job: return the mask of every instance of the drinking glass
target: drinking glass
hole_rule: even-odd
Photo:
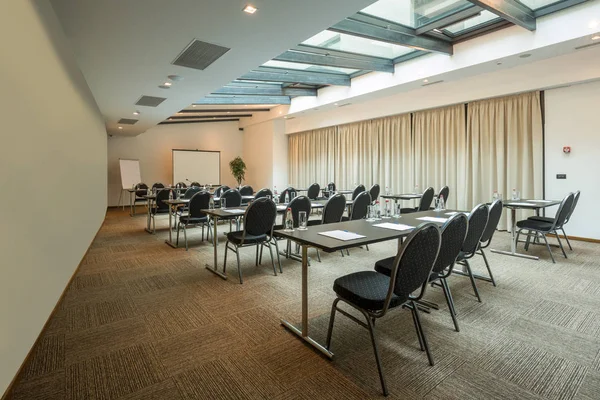
[[[395,207],[395,214],[392,216],[395,218],[400,218],[401,216],[401,205],[400,203],[396,203],[394,207]]]
[[[369,221],[374,221],[374,210],[373,212],[374,206],[372,205],[368,205],[367,208],[367,216],[366,220]]]
[[[306,211],[300,211],[299,214],[299,225],[298,229],[301,230],[306,230],[307,228],[307,215]]]

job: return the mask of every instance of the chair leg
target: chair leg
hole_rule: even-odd
[[[413,306],[408,305],[408,307],[411,311],[411,317],[412,315],[414,325],[419,343],[420,350],[423,351],[425,350],[424,344],[422,338],[422,333],[420,329],[420,327],[417,321],[413,308],[412,309]]]
[[[225,246],[224,263],[223,268],[223,272],[224,276],[226,274],[227,256],[229,248],[229,241],[227,241]]]
[[[203,222],[202,226],[201,241],[204,241],[204,231],[205,225]]]
[[[550,247],[545,234],[542,234],[543,239],[544,238],[547,249],[550,254],[551,258],[553,263],[556,263]]]
[[[493,285],[495,287],[497,286],[494,278],[490,267],[488,262],[487,258],[483,249],[480,249],[481,254],[483,258],[487,269]]]
[[[344,253],[343,250],[340,250],[341,256],[344,257]]]
[[[334,321],[336,313],[337,307],[337,305],[340,300],[339,298],[336,298],[333,302],[331,310],[330,318],[327,336],[326,343],[326,347],[328,350],[330,349],[332,333],[334,325]]]
[[[263,249],[264,245],[260,247],[260,253],[258,263],[259,265],[262,264]]]
[[[370,318],[366,314],[369,330],[370,335],[373,347],[379,374],[381,384],[383,393],[386,397],[388,394],[385,378],[383,372],[376,339],[373,324]]]
[[[319,254],[319,249],[316,249],[317,256],[318,262],[321,262],[320,253]]]
[[[187,235],[186,224],[183,224],[184,237],[185,241],[185,246],[187,252],[188,250],[188,244]]]
[[[240,264],[239,252],[239,248],[236,246],[235,245],[236,249],[235,253],[236,251],[237,262],[238,272],[240,284],[243,284],[242,274]]]
[[[273,253],[270,244],[267,244],[268,250],[269,248],[272,263],[273,271],[274,271],[274,275],[277,276],[276,268],[275,266]],[[261,259],[262,257],[262,248],[264,247],[264,243],[261,247]]]
[[[367,251],[369,251],[369,246],[367,245],[365,245]]]
[[[519,242],[519,240],[522,229],[519,229],[516,234],[515,243],[515,249],[517,249]]]
[[[567,237],[565,230],[564,232],[564,228],[561,228],[561,232],[562,231],[568,245],[570,250],[572,251],[573,249],[570,243],[568,236]]]
[[[273,239],[275,246],[276,253],[278,262],[278,266],[279,266],[280,273],[282,273],[282,269],[281,264],[280,257],[277,240],[275,239]]]
[[[350,255],[349,250],[350,249],[346,249],[346,254],[349,256]]]
[[[430,365],[434,367],[434,361],[429,349],[428,343],[421,324],[418,310],[417,306],[413,301],[412,304],[416,321],[418,325],[420,333],[421,333],[422,339],[428,359]]]
[[[556,237],[558,241],[559,245],[564,257],[567,258],[568,258],[563,247],[562,242],[559,236],[558,232],[555,231]]]
[[[530,243],[532,231],[528,231],[527,236],[526,242],[524,248],[527,252],[529,249]]]
[[[453,300],[450,296],[450,290],[445,279],[441,279],[442,288],[446,299],[450,314],[452,318],[456,332],[460,332],[460,330],[455,314],[454,309]]]
[[[255,266],[258,266],[259,262],[258,263],[259,249],[259,245],[257,242],[256,247],[256,249],[255,254],[256,252],[255,259]]]
[[[481,302],[481,298],[477,288],[473,273],[467,260],[464,260],[464,264],[466,268],[470,278],[472,286],[476,296],[477,297],[479,302]]]
[[[176,226],[177,228],[176,242],[176,246],[178,246],[179,242],[179,238],[180,228],[181,223],[179,222],[178,221]]]

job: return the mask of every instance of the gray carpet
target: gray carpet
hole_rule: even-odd
[[[145,215],[132,218],[120,210],[110,210],[99,234],[8,398],[14,399],[361,399],[382,397],[368,332],[343,316],[337,315],[331,350],[336,354],[334,361],[327,361],[280,326],[279,318],[300,321],[300,263],[283,259],[283,274],[274,277],[268,257],[261,266],[254,266],[254,250],[243,248],[241,257],[244,285],[238,284],[235,263],[228,262],[229,281],[223,281],[206,270],[203,264],[212,262],[212,246],[200,240],[200,229],[189,230],[190,251],[169,248],[163,241],[167,236],[166,217],[158,216],[156,236],[144,232]],[[441,305],[441,309],[421,316],[436,364],[431,368],[419,347],[409,311],[394,310],[377,323],[377,332],[391,399],[599,399],[600,392],[600,245],[575,241],[565,260],[555,248],[556,265],[551,263],[545,248],[533,245],[529,252],[541,256],[540,262],[487,253],[499,286],[478,281],[483,303],[477,303],[467,278],[457,276],[450,279],[462,332],[455,332],[440,289],[429,289],[426,298]],[[311,335],[324,343],[333,295],[332,282],[337,276],[372,268],[375,260],[392,255],[397,245],[391,242],[372,245],[369,251],[354,248],[349,257],[321,253],[322,263],[317,263],[314,250],[308,252],[313,258],[309,279]],[[497,232],[492,248],[509,248],[508,233]],[[483,273],[483,261],[476,257],[473,268]],[[222,264],[224,245],[222,240],[219,251]]]

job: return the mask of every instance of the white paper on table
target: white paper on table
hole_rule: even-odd
[[[508,202],[507,206],[530,206],[534,205],[532,203],[522,202]]]
[[[243,214],[244,212],[244,210],[228,209],[220,209],[224,212],[235,214]]]
[[[334,231],[319,232],[318,234],[340,240],[344,241],[353,240],[366,237],[367,236],[356,234],[356,233],[340,230],[332,230]]]
[[[416,218],[419,220],[442,223],[446,222],[448,219],[449,218],[435,217],[423,217],[419,218]]]
[[[284,205],[280,205],[276,206],[277,210],[279,211],[283,210],[286,210],[286,206]]]
[[[451,216],[461,213],[467,215],[465,216],[469,216],[471,214],[468,212],[447,212],[449,213],[445,213],[445,215],[449,215]]]
[[[554,201],[551,200],[528,200],[528,202],[537,203],[549,203]]]
[[[379,224],[375,224],[372,226],[382,228],[395,230],[402,231],[413,229],[414,229],[414,227],[408,225],[396,223],[381,223]]]

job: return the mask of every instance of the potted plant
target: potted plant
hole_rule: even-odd
[[[238,184],[238,187],[241,186],[241,183],[245,178],[246,165],[245,164],[241,157],[238,156],[232,160],[231,160],[229,164],[231,172]]]

